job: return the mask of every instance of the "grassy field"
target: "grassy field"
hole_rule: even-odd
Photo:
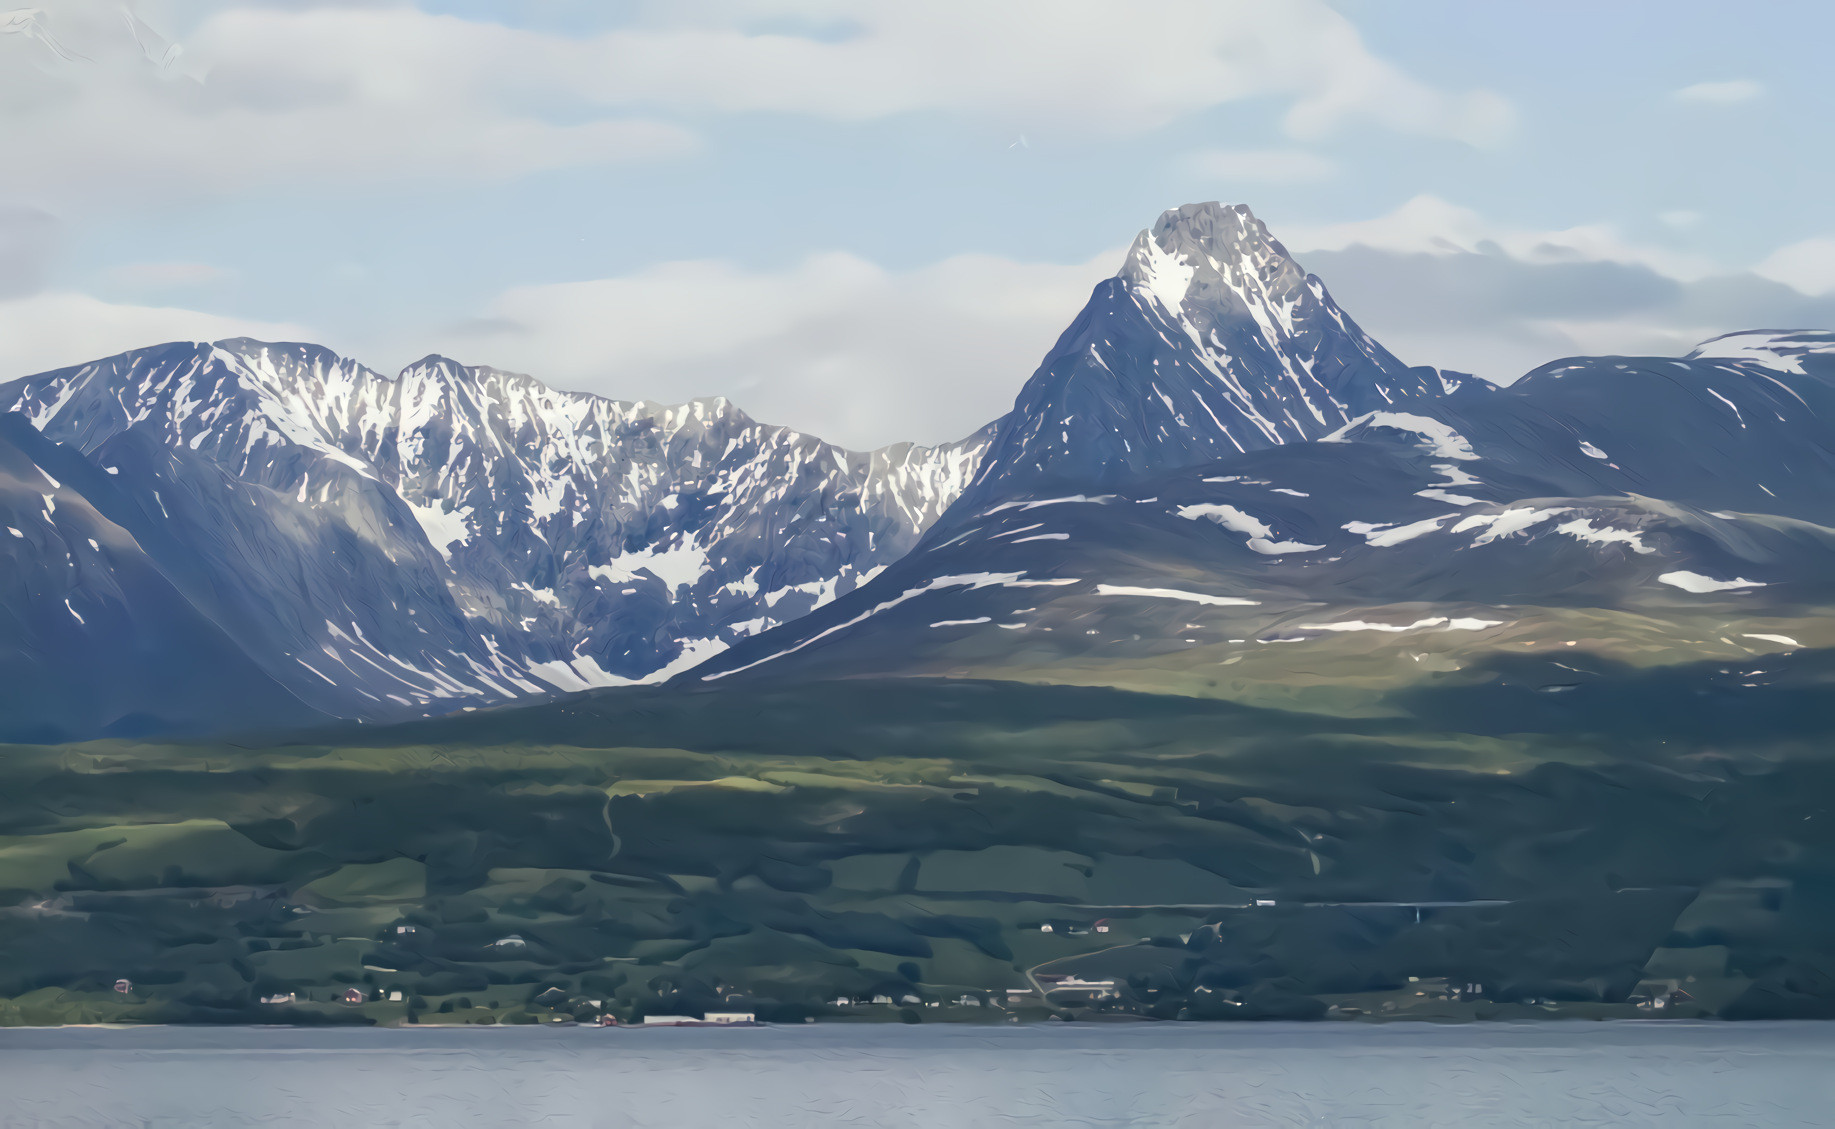
[[[1550,695],[1536,656],[1497,658],[1488,682],[1399,692],[1377,716],[1334,716],[1094,687],[912,679],[724,688],[719,695],[650,688],[592,694],[549,707],[292,740],[6,748],[0,767],[0,1023],[132,1022],[489,1023],[746,1009],[772,1020],[986,1021],[1111,1013],[1190,1018],[1712,1014],[1835,1015],[1835,780],[1825,654],[1769,660],[1765,683],[1713,663],[1658,669],[1594,660],[1586,683]]]

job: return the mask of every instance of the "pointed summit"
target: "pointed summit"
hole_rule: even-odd
[[[1152,228],[1138,234],[1117,277],[1133,288],[1148,291],[1172,312],[1183,311],[1189,298],[1194,313],[1202,318],[1210,310],[1255,300],[1274,304],[1298,295],[1308,277],[1245,205],[1189,204],[1163,213]]]
[[[1409,367],[1379,345],[1337,306],[1318,279],[1306,273],[1246,207],[1204,202],[1168,211],[1135,241],[1118,275],[1098,285],[1085,308],[1025,386],[1012,412],[1000,421],[996,440],[964,507],[1016,490],[1103,487],[1130,477],[1213,461],[1236,453],[1324,436],[1355,418],[1410,396],[1442,394],[1446,390],[1436,370]]]

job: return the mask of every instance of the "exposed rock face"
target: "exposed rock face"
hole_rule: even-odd
[[[134,504],[136,533],[154,563],[206,619],[221,626],[261,669],[313,707],[332,715],[381,720],[668,675],[741,638],[811,610],[906,551],[973,474],[986,437],[936,449],[902,445],[860,454],[751,419],[723,399],[668,406],[552,391],[531,378],[429,357],[391,379],[316,346],[234,341],[158,346],[0,386],[0,405],[105,469]]]

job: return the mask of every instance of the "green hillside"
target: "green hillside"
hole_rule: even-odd
[[[0,1022],[513,1022],[745,1009],[770,1019],[997,1020],[1109,1014],[1189,1018],[1717,1014],[1741,1017],[1835,1013],[1835,780],[1825,652],[1768,658],[1766,684],[1741,686],[1737,669],[1713,664],[1647,669],[1591,661],[1586,683],[1548,694],[1530,657],[1497,663],[1484,684],[1398,691],[1383,716],[1350,718],[1088,687],[913,679],[725,688],[718,694],[647,688],[582,695],[554,705],[385,729],[345,729],[302,741],[10,747],[0,764]]]

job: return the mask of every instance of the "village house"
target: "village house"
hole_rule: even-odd
[[[1040,975],[1037,980],[1046,985],[1047,995],[1060,992],[1076,992],[1087,993],[1090,998],[1095,999],[1111,998],[1119,995],[1115,980],[1085,980],[1074,976],[1062,975]]]
[[[348,1005],[358,1005],[365,1002],[365,995],[362,990],[354,987],[344,991],[340,998],[342,1002]]]

